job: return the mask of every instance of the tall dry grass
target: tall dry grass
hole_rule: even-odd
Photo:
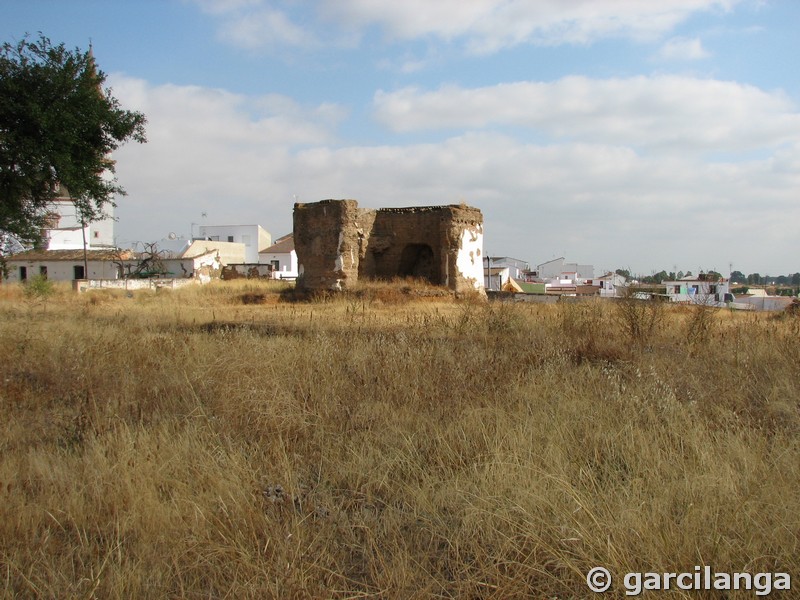
[[[350,295],[289,302],[285,290],[265,284],[235,282],[172,292],[146,293],[93,292],[78,296],[63,287],[43,306],[29,302],[13,286],[0,288],[2,415],[0,427],[0,587],[2,597],[105,598],[582,598],[590,596],[583,577],[592,566],[603,565],[619,578],[628,571],[685,571],[706,563],[718,571],[788,572],[798,576],[800,520],[800,319],[664,308],[657,318],[604,302],[552,306],[492,304],[373,287]],[[626,597],[619,583],[606,597]],[[686,597],[684,592],[661,592],[662,597]],[[653,324],[644,338],[635,326]]]

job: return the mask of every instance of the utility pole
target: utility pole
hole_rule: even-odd
[[[82,229],[83,255],[83,260],[84,268],[83,279],[88,280],[88,260],[87,253],[86,230],[86,224],[85,217],[81,211],[79,211],[81,220]],[[77,204],[76,207],[77,210]]]

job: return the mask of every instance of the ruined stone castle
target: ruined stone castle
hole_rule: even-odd
[[[324,200],[316,203],[296,203],[294,207],[294,240],[299,266],[298,288],[309,290],[343,290],[362,279],[386,279],[409,276],[426,279],[435,285],[441,285],[457,292],[483,290],[483,217],[479,209],[462,205],[373,209],[360,209],[356,200]]]

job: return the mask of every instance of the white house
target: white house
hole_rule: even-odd
[[[103,217],[96,221],[83,224],[75,205],[64,186],[59,185],[55,198],[47,204],[46,227],[42,233],[42,247],[25,251],[18,242],[14,247],[18,252],[7,257],[9,282],[23,282],[37,275],[45,276],[53,280],[71,280],[91,278],[113,279],[120,276],[118,263],[122,257],[132,254],[118,251],[114,246],[114,230],[113,205],[107,204],[103,210]],[[87,250],[84,262],[84,246]]]
[[[272,245],[259,253],[259,262],[265,264],[270,264],[272,267],[272,278],[277,279],[295,279],[298,275],[298,261],[294,246],[293,234],[291,233],[281,237]]]
[[[498,266],[484,269],[484,286],[487,291],[499,291],[504,289],[511,279],[515,279],[510,274],[510,267],[506,266]]]
[[[9,282],[23,282],[37,275],[42,275],[52,280],[61,281],[88,279],[117,279],[121,276],[119,263],[124,260],[133,258],[133,254],[129,251],[105,250],[87,250],[85,265],[83,249],[62,249],[54,250],[35,249],[10,256],[7,260]]]
[[[167,259],[163,261],[164,265],[171,277],[178,278],[196,278],[202,283],[206,283],[219,274],[221,267],[218,251],[212,250],[204,253],[175,259]]]
[[[666,292],[672,302],[688,304],[699,304],[709,306],[723,307],[734,299],[730,292],[729,281],[725,279],[713,280],[705,274],[701,273],[696,276],[690,275],[674,281],[664,281],[663,283],[666,287]]]
[[[581,265],[577,263],[566,263],[564,257],[560,257],[538,265],[535,272],[537,277],[543,280],[568,279],[574,283],[576,283],[594,278],[594,267],[591,265]]]
[[[483,260],[483,276],[485,289],[490,290],[498,291],[504,288],[508,283],[510,279],[522,280],[530,268],[528,262],[523,260],[505,256],[485,256]]]
[[[609,272],[604,275],[593,280],[593,284],[600,287],[600,297],[622,297],[627,286],[627,279],[623,276],[616,273]]]
[[[267,249],[272,243],[270,233],[258,225],[238,225],[222,226],[200,225],[197,240],[213,241],[244,244],[245,251],[243,263],[254,264],[259,263],[259,253]]]
[[[177,256],[168,255],[167,258],[172,258],[191,259],[196,257],[205,255],[211,252],[215,253],[221,266],[225,266],[231,264],[236,264],[251,263],[247,259],[247,247],[241,243],[220,241],[194,240]],[[258,263],[257,258],[252,264]]]

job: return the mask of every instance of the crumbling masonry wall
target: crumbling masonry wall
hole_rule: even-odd
[[[361,279],[386,279],[409,276],[424,278],[436,285],[442,285],[458,292],[483,289],[483,218],[479,209],[461,205],[377,209],[360,209],[356,200],[325,200],[315,203],[297,203],[294,207],[294,240],[299,266],[298,287],[308,290],[343,290]]]

